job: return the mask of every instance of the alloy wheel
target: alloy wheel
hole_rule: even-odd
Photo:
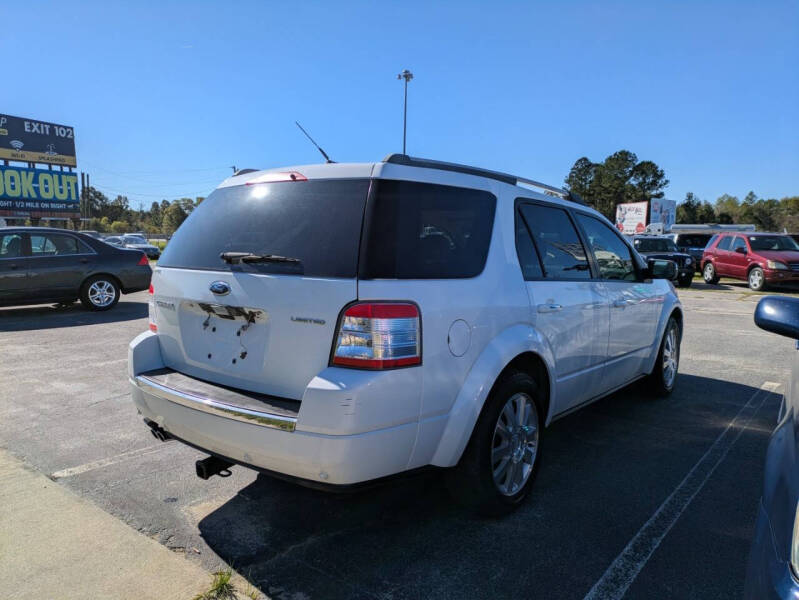
[[[497,420],[492,441],[491,458],[491,465],[494,483],[501,494],[511,497],[522,489],[531,476],[537,455],[539,428],[537,409],[533,400],[528,394],[519,392],[510,397],[504,406]]]
[[[678,368],[679,358],[679,347],[677,341],[677,330],[676,326],[671,326],[668,331],[664,340],[662,359],[662,364],[663,382],[666,388],[671,388],[675,380]]]
[[[103,308],[109,305],[114,301],[116,294],[115,287],[110,282],[103,280],[98,280],[91,284],[88,291],[88,296],[91,303],[98,308]]]

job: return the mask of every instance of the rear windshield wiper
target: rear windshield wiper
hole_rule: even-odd
[[[243,263],[269,262],[274,263],[301,263],[300,259],[296,258],[270,254],[258,254],[247,252],[235,252],[231,251],[221,253],[219,258],[230,264]]]

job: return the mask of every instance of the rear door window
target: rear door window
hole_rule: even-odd
[[[525,221],[533,236],[534,243],[540,254],[545,277],[549,279],[589,279],[591,275],[586,253],[568,213],[564,209],[536,204],[521,204],[521,211]]]
[[[445,279],[474,277],[483,272],[491,240],[496,201],[495,196],[487,191],[426,183],[377,179],[370,203],[364,236],[360,277],[364,279]]]
[[[520,210],[517,210],[515,217],[515,234],[517,254],[524,279],[529,280],[539,279],[543,277],[543,271],[539,255],[533,243],[531,234],[525,222]]]
[[[70,235],[62,234],[30,234],[32,256],[58,256],[82,254],[88,252],[85,246],[74,237]]]
[[[730,236],[725,236],[720,240],[716,248],[719,250],[730,250],[731,243],[732,237]]]
[[[357,270],[359,244],[365,204],[369,187],[369,179],[330,179],[322,180],[276,182],[218,188],[194,210],[173,236],[159,261],[159,266],[219,271],[226,270],[338,278],[355,278]],[[220,258],[222,252],[240,252],[261,255],[270,254],[296,259],[300,262],[258,262],[229,264]]]

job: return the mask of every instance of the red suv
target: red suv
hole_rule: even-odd
[[[795,282],[799,283],[799,244],[788,235],[759,233],[722,233],[713,237],[705,248],[702,259],[702,270],[704,281],[710,284],[716,284],[721,276],[747,281],[751,290],[760,291],[770,284]]]

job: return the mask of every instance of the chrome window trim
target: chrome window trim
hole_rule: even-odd
[[[168,387],[156,382],[144,375],[138,375],[131,381],[144,392],[182,406],[217,416],[250,424],[264,427],[273,428],[292,433],[296,428],[297,418],[259,411],[231,405],[202,396]]]

